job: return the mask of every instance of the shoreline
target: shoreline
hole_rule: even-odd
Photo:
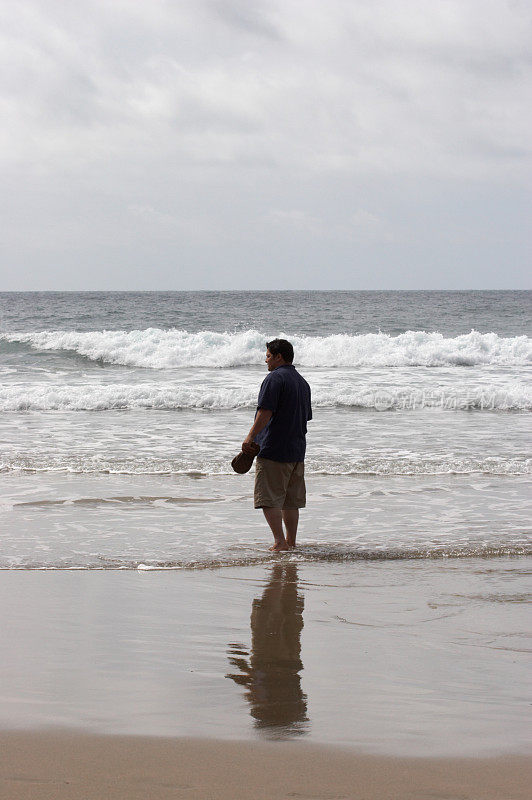
[[[62,729],[42,731],[0,731],[0,794],[13,800],[75,800],[100,797],[110,800],[185,798],[192,800],[269,800],[273,797],[330,800],[424,800],[428,797],[457,798],[461,800],[524,800],[528,795],[532,772],[532,759],[524,755],[509,755],[477,758],[409,757],[364,754],[352,749],[296,742],[288,744],[208,739],[145,737],[90,734]]]

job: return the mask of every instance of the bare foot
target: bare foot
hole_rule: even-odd
[[[281,543],[276,543],[268,549],[271,550],[269,551],[276,552],[287,551],[289,548],[285,541]]]
[[[296,545],[296,543],[287,540],[287,547],[290,549],[295,549]]]

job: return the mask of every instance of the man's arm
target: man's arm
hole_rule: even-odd
[[[272,417],[272,413],[269,409],[259,408],[256,415],[255,420],[246,438],[242,444],[242,448],[243,452],[250,452],[250,446],[254,441],[254,437],[260,433],[266,426]]]

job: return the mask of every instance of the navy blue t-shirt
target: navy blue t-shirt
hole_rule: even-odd
[[[254,439],[261,447],[259,457],[282,462],[297,462],[305,460],[307,421],[312,418],[310,386],[291,364],[285,364],[268,373],[261,386],[258,399],[257,408],[270,410],[274,413],[267,426]]]

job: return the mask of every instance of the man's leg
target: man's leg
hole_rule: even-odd
[[[283,513],[280,508],[268,507],[263,507],[263,513],[273,534],[275,543],[269,550],[276,551],[283,551],[288,549],[288,547],[284,534],[282,523],[283,517]]]
[[[286,533],[286,542],[288,547],[291,548],[295,547],[296,543],[296,538],[299,516],[299,509],[297,508],[282,509],[282,519],[284,522]]]

